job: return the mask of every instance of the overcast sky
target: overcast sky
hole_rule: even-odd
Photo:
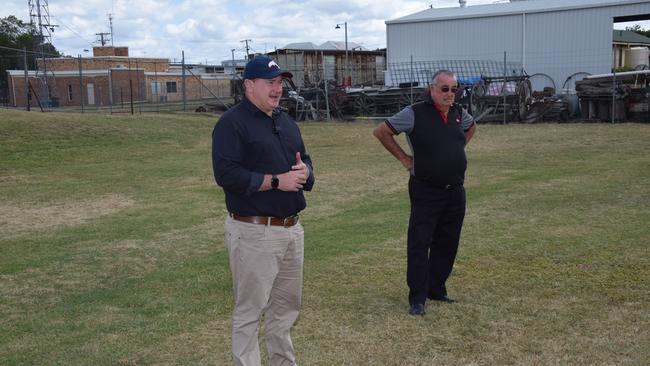
[[[249,45],[254,52],[269,52],[293,42],[312,42],[318,44],[328,41],[345,41],[345,29],[334,29],[337,23],[348,22],[348,41],[358,43],[369,49],[386,47],[385,21],[394,19],[426,9],[432,4],[435,8],[458,6],[458,0],[399,1],[393,0],[311,0],[299,1],[277,0],[244,0],[240,1],[218,0],[49,0],[50,23],[59,25],[53,33],[52,42],[57,49],[67,55],[92,55],[83,49],[91,50],[93,45],[99,45],[96,33],[110,32],[108,14],[113,14],[114,46],[129,46],[130,56],[161,57],[179,60],[184,49],[187,62],[218,64],[231,58],[231,49],[235,49],[235,59],[244,58],[245,50],[243,40],[250,39]],[[1,0],[0,17],[12,15],[29,22],[28,0]],[[467,0],[467,6],[486,4],[504,1],[486,0]]]

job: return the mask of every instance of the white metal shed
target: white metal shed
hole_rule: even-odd
[[[530,0],[452,8],[432,8],[387,22],[387,59],[389,66],[386,82],[390,85],[393,81],[390,64],[414,61],[449,60],[486,60],[503,62],[505,52],[507,61],[521,64],[528,75],[542,73],[550,75],[559,90],[569,76],[577,72],[585,72],[593,74],[610,72],[612,63],[612,30],[614,22],[642,20],[650,19],[650,0]]]

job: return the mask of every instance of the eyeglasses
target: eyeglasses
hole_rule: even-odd
[[[441,85],[440,89],[443,93],[447,93],[451,91],[451,92],[455,94],[458,90],[458,88],[456,87],[450,87],[446,85],[442,86]]]

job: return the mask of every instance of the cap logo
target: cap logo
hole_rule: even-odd
[[[278,68],[279,68],[278,64],[273,60],[270,60],[268,64],[268,68],[270,69],[274,66]]]

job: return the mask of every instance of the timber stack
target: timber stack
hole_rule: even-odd
[[[650,97],[650,70],[636,71],[588,76],[581,81],[576,81],[576,91],[579,98],[582,115],[584,119],[592,121],[650,121],[648,113],[648,101]]]

